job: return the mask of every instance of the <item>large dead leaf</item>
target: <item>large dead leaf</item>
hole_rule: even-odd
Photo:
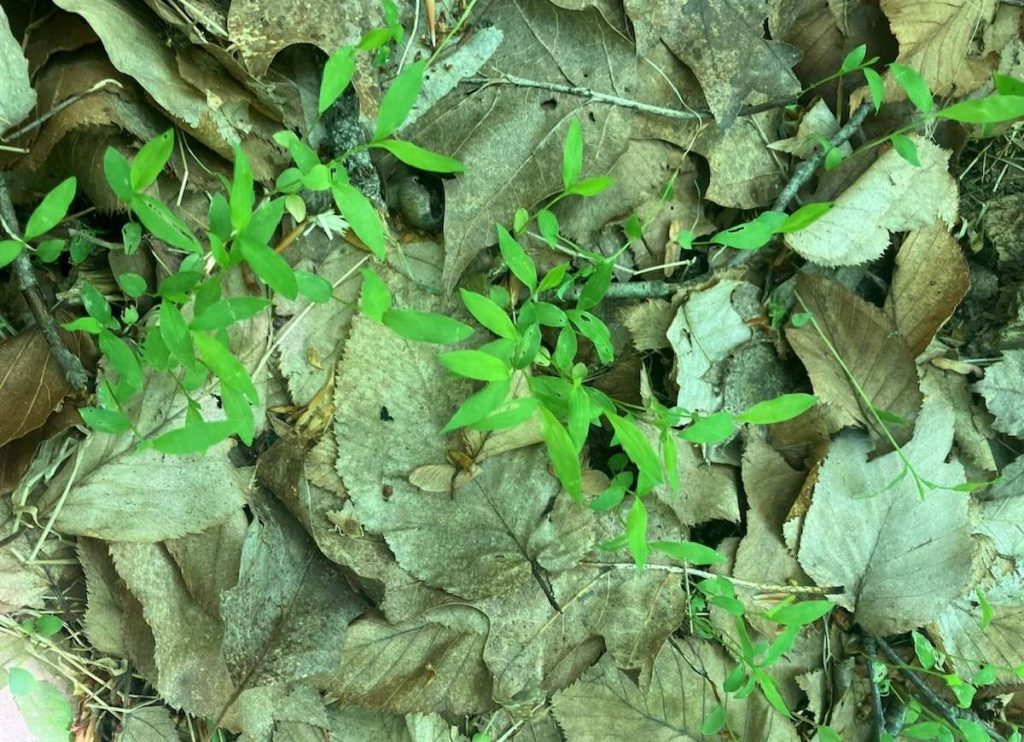
[[[519,206],[531,207],[539,200],[561,189],[561,152],[570,118],[577,117],[582,124],[585,142],[585,176],[606,173],[625,148],[629,132],[629,112],[624,108],[591,102],[557,91],[497,84],[481,88],[467,95],[460,89],[445,97],[417,123],[412,137],[422,145],[472,164],[464,175],[446,181],[444,286],[449,292],[478,253],[496,241],[494,223],[508,223]],[[474,11],[476,17],[504,33],[504,40],[486,67],[488,74],[508,74],[545,84],[580,86],[611,95],[628,95],[636,81],[636,63],[632,45],[605,22],[597,10],[567,11],[540,0],[492,0],[478,4]]]
[[[756,693],[742,700],[728,698],[720,688],[729,669],[724,652],[718,646],[692,639],[687,641],[667,643],[658,654],[650,680],[640,685],[620,671],[607,656],[572,686],[555,694],[553,701],[554,714],[569,739],[641,739],[653,742],[675,742],[681,739],[702,739],[701,727],[716,705],[725,704],[727,729],[739,739],[794,740],[799,738],[790,723],[769,709],[762,695]]]
[[[403,714],[436,711],[455,717],[484,712],[492,706],[490,674],[483,662],[482,653],[488,627],[486,617],[475,609],[465,606],[454,605],[427,611],[422,617],[394,624],[372,617],[355,621],[350,628],[343,649],[340,668],[330,680],[329,690],[340,702]]]
[[[58,531],[115,541],[160,541],[203,531],[221,522],[240,509],[246,498],[247,488],[241,474],[228,459],[229,441],[213,447],[204,455],[175,456],[161,454],[154,450],[136,451],[136,439],[131,435],[115,436],[94,432],[80,444],[79,450],[52,481],[43,496],[40,506],[45,512],[59,502],[67,489],[55,523]],[[185,413],[185,400],[178,392],[174,380],[166,375],[154,373],[145,377],[143,390],[126,411],[136,417],[136,428],[144,437],[153,437],[182,425]]]
[[[967,494],[946,489],[930,489],[921,498],[909,473],[900,478],[905,466],[897,451],[869,461],[872,443],[865,435],[849,431],[836,438],[821,468],[804,526],[798,557],[802,568],[821,586],[843,586],[846,592],[838,599],[865,629],[883,635],[898,634],[936,619],[954,598],[960,597],[970,578],[971,546]],[[952,443],[953,413],[941,399],[929,398],[914,437],[902,450],[922,477],[949,488],[963,482],[965,473],[959,464],[945,462]]]
[[[232,681],[220,652],[224,629],[218,618],[209,616],[190,596],[176,564],[161,544],[133,543],[112,543],[109,547],[118,573],[131,593],[141,604],[144,618],[153,635],[156,672],[156,688],[169,704],[193,714],[218,718],[227,705],[234,700]]]
[[[847,370],[856,380],[868,403],[907,421],[906,425],[888,424],[889,430],[899,443],[909,439],[922,399],[915,362],[904,339],[896,333],[889,318],[879,309],[849,292],[839,284],[822,278],[801,274],[796,289],[806,311],[810,312],[821,329],[824,339],[811,322],[799,328],[787,327],[786,336],[809,373],[816,394],[827,403],[835,426],[864,425],[875,430],[877,421],[847,374]]]
[[[637,29],[639,51],[644,52],[659,36],[694,73],[700,82],[709,105],[720,126],[727,128],[732,125],[741,107],[753,93],[759,93],[767,98],[785,98],[796,93],[801,87],[791,69],[801,56],[797,49],[765,38],[764,29],[768,9],[761,3],[738,3],[731,0],[687,0],[681,5],[670,0],[626,0],[626,10]]]
[[[240,509],[222,523],[201,533],[189,535],[172,541],[166,541],[165,545],[177,564],[190,594],[210,616],[219,616],[220,594],[234,587],[238,579],[240,561],[248,524],[245,513]]]
[[[990,68],[976,56],[974,37],[991,20],[998,4],[997,0],[944,0],[940,2],[923,2],[919,0],[881,0],[881,8],[888,18],[893,33],[899,41],[899,56],[896,61],[920,72],[933,92],[938,95],[962,95],[972,91],[988,76]]]
[[[969,268],[960,248],[944,224],[937,222],[927,227],[912,232],[906,237],[896,256],[896,267],[890,292],[885,307],[899,332],[906,340],[912,355],[916,357],[924,351],[942,325],[947,321],[966,294],[970,285]]]
[[[993,665],[997,670],[997,683],[1016,688],[1021,687],[1021,679],[1012,670],[1024,664],[1024,608],[1018,602],[1013,605],[992,605],[992,621],[985,629],[981,627],[981,610],[968,599],[960,599],[952,603],[935,621],[934,627],[938,645],[950,658],[957,673],[964,677],[971,677],[984,664]]]
[[[707,199],[724,206],[745,209],[767,206],[774,200],[783,184],[783,171],[779,166],[778,157],[768,149],[765,133],[776,131],[782,123],[782,110],[772,110],[754,116],[739,118],[725,131],[715,127],[708,127],[694,145],[694,149],[704,155],[708,160],[710,180],[706,193]]]
[[[893,149],[882,154],[858,180],[837,198],[832,209],[808,227],[786,235],[786,244],[804,258],[824,266],[858,265],[879,258],[889,245],[889,233],[923,228],[940,221],[951,227],[957,215],[958,195],[956,182],[947,171],[949,152],[919,136],[910,136],[917,148],[921,166],[911,165]]]
[[[1002,359],[986,369],[985,376],[974,388],[982,394],[989,410],[995,417],[993,427],[997,430],[1019,437],[1024,437],[1024,370],[1024,350],[1005,350]]]
[[[341,573],[315,549],[297,522],[276,502],[267,499],[258,502],[257,518],[250,525],[244,546],[238,583],[234,588],[221,594],[221,613],[224,623],[223,654],[237,692],[258,686],[297,682],[320,686],[337,670],[348,622],[365,608],[365,603],[349,589]]]
[[[10,129],[18,124],[31,113],[36,101],[36,96],[29,79],[28,62],[19,42],[14,38],[5,11],[0,7],[0,132]]]

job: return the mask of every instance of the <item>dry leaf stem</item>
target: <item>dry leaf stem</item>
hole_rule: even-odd
[[[80,359],[67,348],[60,336],[57,325],[42,297],[28,253],[23,250],[15,259],[13,266],[17,284],[55,357],[68,383],[76,393],[84,393],[87,387],[87,375]],[[19,239],[20,229],[5,178],[0,172],[0,219],[11,239]]]

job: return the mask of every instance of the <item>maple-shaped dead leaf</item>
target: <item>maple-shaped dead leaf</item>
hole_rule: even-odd
[[[896,61],[920,72],[935,95],[962,95],[972,91],[987,78],[991,68],[974,55],[974,37],[991,20],[998,4],[997,0],[944,0],[940,2],[922,2],[918,0],[881,0],[881,7],[899,44],[900,53]],[[891,83],[893,91],[899,88]]]
[[[896,267],[890,293],[886,299],[885,310],[892,318],[897,329],[906,340],[912,355],[917,356],[925,350],[939,329],[951,316],[969,289],[970,277],[967,263],[959,246],[944,224],[938,222],[907,235],[896,256]]]
[[[958,193],[956,182],[948,172],[949,153],[926,139],[915,135],[911,137],[917,148],[920,166],[911,165],[893,149],[881,155],[856,182],[838,197],[830,211],[806,228],[786,235],[786,244],[804,258],[823,266],[857,265],[879,258],[889,245],[889,232],[906,231],[927,227],[938,221],[950,227],[957,217]]]
[[[922,400],[916,366],[905,340],[895,331],[890,320],[881,310],[849,292],[839,284],[823,278],[801,274],[797,284],[797,293],[805,310],[813,316],[814,321],[799,328],[788,327],[785,335],[808,371],[816,394],[829,405],[835,427],[862,425],[878,430],[877,418],[868,405],[905,421],[899,425],[889,417],[888,430],[898,442],[908,441]],[[860,387],[858,391],[848,372]]]

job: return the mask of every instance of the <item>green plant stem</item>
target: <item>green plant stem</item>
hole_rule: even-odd
[[[468,19],[478,0],[470,0],[461,16],[449,32],[444,37],[428,60],[426,66],[428,68],[436,61],[438,57],[460,30]]]

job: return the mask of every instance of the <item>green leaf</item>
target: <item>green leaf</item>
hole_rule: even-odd
[[[462,427],[470,425],[486,417],[500,408],[506,401],[512,384],[509,379],[489,383],[480,390],[466,399],[441,431],[447,433]]]
[[[197,313],[191,324],[191,329],[205,331],[218,330],[248,319],[262,312],[271,303],[267,299],[249,296],[240,296],[217,301],[205,307]]]
[[[631,473],[627,472],[620,472],[613,479],[607,488],[598,496],[593,499],[588,503],[588,507],[592,510],[599,512],[606,512],[618,507],[623,500],[627,490],[632,484],[633,477]]]
[[[572,367],[576,357],[578,349],[578,345],[575,332],[570,327],[562,327],[559,333],[552,359],[556,367],[564,373],[568,372]]]
[[[984,726],[972,720],[964,718],[957,718],[957,727],[963,735],[966,742],[989,742],[991,738]]]
[[[237,232],[242,232],[248,225],[251,219],[255,201],[253,175],[247,158],[243,149],[236,145],[234,149],[234,172],[229,197],[229,204],[231,224]]]
[[[786,219],[775,231],[778,233],[789,233],[801,230],[809,226],[827,213],[833,207],[833,202],[815,202],[806,204],[790,215]]]
[[[1017,79],[1013,77],[997,73],[993,73],[993,80],[996,92],[1000,95],[1005,96],[1024,96],[1024,81]]]
[[[976,588],[976,593],[981,611],[980,627],[983,631],[987,629],[993,619],[994,613],[993,609],[985,594],[980,588]]]
[[[359,238],[371,251],[379,259],[384,260],[386,252],[386,238],[379,214],[368,199],[357,189],[349,184],[335,183],[332,186],[332,194],[339,211]]]
[[[844,58],[839,71],[839,75],[847,74],[857,69],[863,61],[866,55],[866,44],[861,44],[849,52]]]
[[[790,718],[791,714],[782,697],[778,690],[774,680],[762,670],[755,668],[753,674],[759,687],[771,706],[784,716]]]
[[[571,498],[578,503],[582,503],[582,485],[580,461],[574,445],[567,431],[553,414],[545,406],[540,406],[541,428],[542,436],[555,474]]]
[[[727,412],[718,412],[710,415],[695,418],[693,422],[678,434],[681,439],[694,443],[709,445],[719,443],[729,439],[733,435],[735,424],[733,416]]]
[[[194,365],[195,358],[191,336],[187,324],[178,308],[170,301],[164,300],[160,306],[159,319],[159,331],[164,344],[174,360],[186,367]]]
[[[46,637],[52,636],[59,632],[64,626],[63,621],[58,617],[51,615],[42,615],[34,620],[34,633],[39,636]]]
[[[889,137],[894,149],[900,157],[915,167],[921,167],[916,144],[908,137],[902,134],[894,133]]]
[[[711,710],[702,723],[701,728],[701,734],[707,736],[715,736],[725,728],[726,720],[725,708],[721,703],[717,703]]]
[[[613,265],[612,261],[602,261],[589,277],[584,285],[577,303],[577,308],[583,310],[589,310],[598,305],[606,294],[611,284]]]
[[[65,239],[53,238],[44,241],[37,246],[35,250],[35,255],[38,260],[44,263],[50,263],[56,261],[62,253],[66,243]],[[0,257],[0,264],[2,264],[2,257]]]
[[[649,441],[632,420],[615,414],[605,413],[614,430],[619,443],[628,456],[637,466],[640,473],[640,479],[638,485],[638,493],[642,494],[663,480],[659,457]]]
[[[239,359],[223,344],[215,338],[200,332],[193,332],[192,336],[196,346],[202,355],[203,361],[213,374],[219,378],[222,385],[234,388],[241,392],[249,402],[255,405],[259,403],[259,396],[248,372]]]
[[[735,417],[736,420],[747,423],[763,425],[776,423],[792,419],[814,407],[818,400],[814,395],[802,393],[791,393],[758,403],[754,405]]]
[[[996,666],[986,664],[979,669],[972,677],[970,682],[977,686],[983,686],[995,683],[997,676]]]
[[[299,270],[294,272],[299,293],[315,303],[326,303],[330,301],[333,295],[334,290],[332,284],[325,279],[313,273]]]
[[[555,289],[561,285],[569,268],[569,263],[560,263],[553,268],[546,274],[537,287],[537,293]]]
[[[182,303],[188,301],[188,296],[202,277],[202,272],[185,270],[174,274],[163,280],[158,289],[158,295]]]
[[[816,738],[818,742],[842,742],[841,737],[834,730],[827,726],[818,726],[816,729]]]
[[[119,411],[94,407],[85,407],[78,410],[79,414],[89,427],[100,432],[115,435],[127,432],[130,428],[130,422],[126,416]]]
[[[344,91],[350,83],[355,70],[356,54],[356,48],[348,45],[340,48],[330,56],[325,64],[318,99],[318,114],[322,115],[337,99]]]
[[[557,217],[554,213],[547,209],[540,209],[536,216],[538,228],[542,236],[552,249],[555,249],[558,243],[559,235],[559,226]]]
[[[566,194],[584,197],[591,197],[596,196],[602,193],[614,184],[614,178],[607,176],[595,176],[577,182],[567,189]]]
[[[141,226],[135,222],[126,222],[122,228],[122,242],[124,249],[126,255],[133,255],[137,250],[141,243],[142,233]]]
[[[117,276],[118,283],[126,295],[131,298],[137,298],[145,293],[148,287],[145,279],[140,275],[133,273],[124,273]]]
[[[912,68],[904,65],[893,63],[889,68],[895,81],[906,93],[912,104],[925,115],[929,114],[934,108],[934,101],[927,83],[921,74]]]
[[[646,563],[649,550],[647,539],[648,518],[646,509],[640,496],[635,498],[626,518],[625,532],[627,539],[627,547],[636,565],[638,571],[642,570]]]
[[[563,157],[562,174],[564,187],[567,191],[578,179],[582,171],[583,157],[583,137],[582,128],[578,118],[574,117],[569,124],[563,149]]]
[[[863,70],[869,89],[873,105],[877,113],[880,109],[884,99],[885,84],[881,76],[874,70],[867,68]]]
[[[521,282],[533,293],[537,291],[537,273],[535,264],[525,251],[503,226],[497,225],[499,249],[509,269],[517,279]]]
[[[844,158],[842,150],[836,147],[831,147],[827,153],[824,162],[824,168],[827,172],[833,170],[841,164]]]
[[[532,417],[536,412],[538,405],[537,400],[528,397],[514,399],[503,408],[468,426],[473,429],[483,432],[509,429],[521,424]]]
[[[380,103],[376,127],[373,140],[378,141],[389,136],[400,127],[407,117],[415,102],[421,87],[426,64],[425,60],[407,66],[397,76],[383,96]]]
[[[387,150],[399,160],[411,166],[424,171],[442,173],[460,173],[465,171],[464,165],[458,160],[426,149],[407,141],[392,139],[385,139],[371,144],[371,146]]]
[[[173,128],[168,130],[146,143],[132,160],[130,171],[130,180],[131,188],[134,193],[139,193],[151,185],[156,179],[165,166],[173,150],[174,140]]]
[[[767,650],[760,657],[758,663],[759,667],[769,667],[775,663],[786,653],[792,648],[801,631],[802,625],[790,625],[773,640]]]
[[[284,211],[284,198],[280,197],[264,203],[255,212],[241,236],[258,243],[266,245],[270,242],[281,221]]]
[[[457,375],[472,379],[491,382],[509,379],[510,369],[502,360],[484,352],[476,350],[458,350],[440,354],[439,361],[448,369]]]
[[[222,193],[219,192],[212,195],[208,209],[208,218],[211,232],[217,236],[225,243],[230,237],[232,230],[230,220],[230,208],[226,199]]]
[[[996,95],[975,100],[963,101],[936,113],[940,117],[965,123],[982,124],[993,124],[1013,120],[1024,117],[1024,94],[1016,95]]]
[[[182,455],[186,454],[205,453],[208,448],[229,437],[235,433],[235,424],[229,421],[219,421],[213,422],[201,421],[165,433],[151,441],[151,446],[162,453]]]
[[[17,698],[24,697],[33,691],[36,686],[37,682],[36,678],[29,672],[17,666],[8,668],[8,686],[12,695]]]
[[[803,626],[814,622],[830,612],[835,604],[827,600],[813,600],[800,602],[788,605],[784,605],[771,610],[767,614],[768,619],[776,623],[786,626]]]
[[[702,565],[726,563],[726,558],[710,547],[692,542],[678,542],[656,541],[650,543],[651,548],[681,562]]]
[[[581,452],[589,431],[591,420],[595,417],[592,413],[589,397],[580,384],[576,384],[570,393],[568,400],[567,429],[578,453]]]
[[[610,331],[605,323],[590,312],[574,310],[568,314],[574,325],[580,333],[591,341],[602,363],[611,363],[614,359],[614,349],[612,344]]]
[[[131,182],[131,167],[127,159],[115,147],[108,147],[104,153],[103,162],[103,167],[106,180],[111,189],[120,201],[127,202],[131,200],[133,193]]]
[[[379,322],[383,322],[383,315],[392,307],[392,296],[385,283],[371,268],[362,269],[363,281],[360,298],[360,310],[369,317]]]
[[[530,219],[529,212],[524,208],[520,207],[516,211],[513,218],[513,230],[515,234],[520,234],[525,228]],[[499,225],[499,229],[502,229],[501,225]]]
[[[130,205],[133,211],[146,229],[156,237],[174,247],[191,252],[201,253],[202,249],[198,241],[189,228],[160,201],[152,197],[142,194],[136,194],[131,197]]]
[[[0,240],[0,269],[14,261],[24,248],[26,246],[21,241],[9,240]]]
[[[119,402],[125,402],[142,389],[142,369],[138,359],[128,344],[120,338],[108,331],[104,330],[99,333],[99,347],[111,370],[115,372],[119,378],[114,390],[115,396]]]
[[[242,392],[230,386],[222,385],[220,396],[226,419],[233,425],[235,432],[244,444],[251,446],[255,432],[255,423],[252,408]]]
[[[915,630],[911,632],[916,655],[923,669],[930,670],[935,666],[936,657],[934,647],[928,639]]]
[[[239,238],[237,242],[242,256],[259,278],[275,291],[290,299],[294,299],[298,292],[298,285],[293,271],[286,260],[265,244],[260,243],[243,236]]]
[[[62,328],[70,332],[80,331],[98,335],[102,331],[103,327],[97,320],[91,317],[82,317],[70,322],[62,324]]]
[[[75,196],[77,181],[72,175],[53,188],[43,199],[30,216],[24,230],[24,240],[29,241],[33,240],[57,226],[64,218]]]
[[[764,246],[771,240],[773,232],[766,224],[756,221],[752,221],[735,226],[717,233],[711,238],[711,242],[742,250],[754,250]]]
[[[288,130],[284,130],[274,134],[273,139],[279,145],[287,149],[299,170],[303,173],[308,173],[316,166],[321,164],[319,157],[316,152],[293,132]]]
[[[490,299],[478,293],[461,288],[461,295],[463,302],[468,310],[481,325],[498,336],[511,339],[516,337],[517,333],[515,325],[503,309]]]
[[[103,327],[116,328],[117,324],[113,317],[110,306],[105,297],[90,282],[84,281],[80,285],[80,296],[82,303],[88,314],[99,322]]]
[[[466,324],[443,315],[404,309],[389,309],[383,313],[381,320],[384,324],[397,334],[408,339],[439,344],[448,344],[462,341],[472,335],[474,329]]]

